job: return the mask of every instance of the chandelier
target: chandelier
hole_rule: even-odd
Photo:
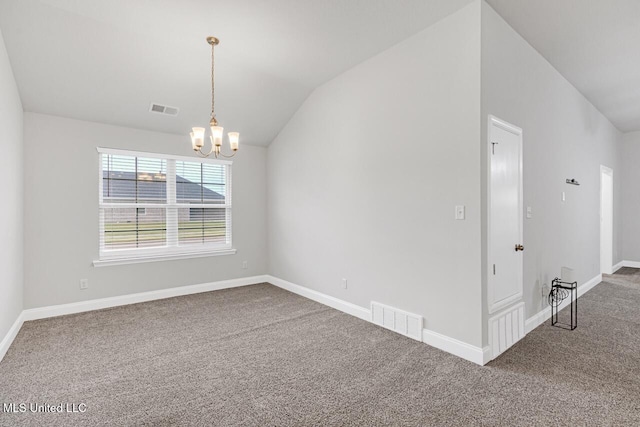
[[[199,127],[193,127],[190,134],[193,150],[197,152],[204,157],[209,157],[212,153],[216,158],[221,157],[231,158],[236,154],[239,144],[239,132],[229,132],[228,135],[230,147],[232,151],[231,155],[222,154],[223,127],[219,126],[215,117],[214,106],[214,96],[215,92],[214,79],[214,48],[219,42],[218,38],[210,36],[206,40],[211,46],[211,115],[210,124],[211,133],[210,137],[211,143],[211,150],[207,153],[201,151],[204,145],[205,133],[205,128]]]

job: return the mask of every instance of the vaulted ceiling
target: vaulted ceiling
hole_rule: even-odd
[[[216,49],[216,111],[219,122],[225,129],[241,131],[241,143],[268,145],[314,88],[366,59],[425,28],[457,10],[472,0],[86,0],[0,0],[0,24],[25,110],[87,120],[185,135],[187,141],[191,126],[206,126],[209,120],[210,102],[210,48],[205,39],[210,35],[218,37],[221,43]],[[149,105],[153,102],[180,108],[179,116],[172,117],[149,113]]]
[[[24,107],[28,111],[185,135],[185,141],[192,126],[208,124],[210,105],[210,49],[204,38],[212,34],[222,41],[216,49],[216,116],[225,129],[241,131],[241,143],[268,145],[314,88],[366,59],[416,33],[471,2],[472,0],[121,0],[0,0],[0,25]],[[640,59],[635,44],[640,38],[640,2],[636,0],[487,0],[518,31],[622,131],[640,130]],[[181,108],[177,118],[149,113],[151,102]]]
[[[640,131],[640,0],[486,0],[490,5],[622,132]]]

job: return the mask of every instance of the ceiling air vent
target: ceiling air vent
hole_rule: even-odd
[[[149,110],[150,112],[155,113],[172,116],[177,116],[179,112],[179,109],[175,107],[172,107],[154,103],[152,103]]]

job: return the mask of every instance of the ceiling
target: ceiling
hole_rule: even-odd
[[[85,120],[185,135],[186,142],[191,126],[207,126],[210,109],[210,48],[205,39],[212,34],[222,41],[216,49],[216,117],[223,127],[241,132],[241,144],[268,145],[314,88],[377,53],[407,38],[468,4],[471,0],[89,0],[0,0],[0,25],[25,111],[37,112]],[[171,117],[148,112],[151,102],[180,108],[179,116]]]
[[[467,4],[473,0],[40,0],[0,0],[0,24],[25,110],[111,124],[185,135],[195,126],[207,126],[210,108],[210,49],[204,38],[213,34],[222,41],[216,49],[216,116],[224,128],[241,132],[241,144],[268,145],[314,88],[366,59],[411,36]],[[487,0],[513,27],[623,132],[640,130],[640,56],[636,45],[640,38],[640,0]],[[151,102],[180,108],[177,118],[148,112]]]
[[[490,5],[622,132],[640,131],[640,0],[486,0]]]

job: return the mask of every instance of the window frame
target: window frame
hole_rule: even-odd
[[[97,147],[99,182],[98,190],[99,242],[99,258],[93,262],[94,266],[135,263],[173,259],[182,259],[232,254],[236,253],[232,241],[232,161],[219,159],[199,158],[166,154],[136,151]],[[157,159],[166,161],[166,203],[146,203],[134,202],[128,203],[104,202],[103,175],[103,155],[111,155]],[[156,247],[113,249],[106,249],[104,236],[105,230],[105,215],[103,210],[108,208],[161,208],[165,210],[166,230],[165,245]],[[210,204],[178,203],[176,189],[176,163],[181,161],[225,166],[225,204]],[[179,231],[178,210],[185,208],[225,209],[225,242],[183,246],[179,245]]]

